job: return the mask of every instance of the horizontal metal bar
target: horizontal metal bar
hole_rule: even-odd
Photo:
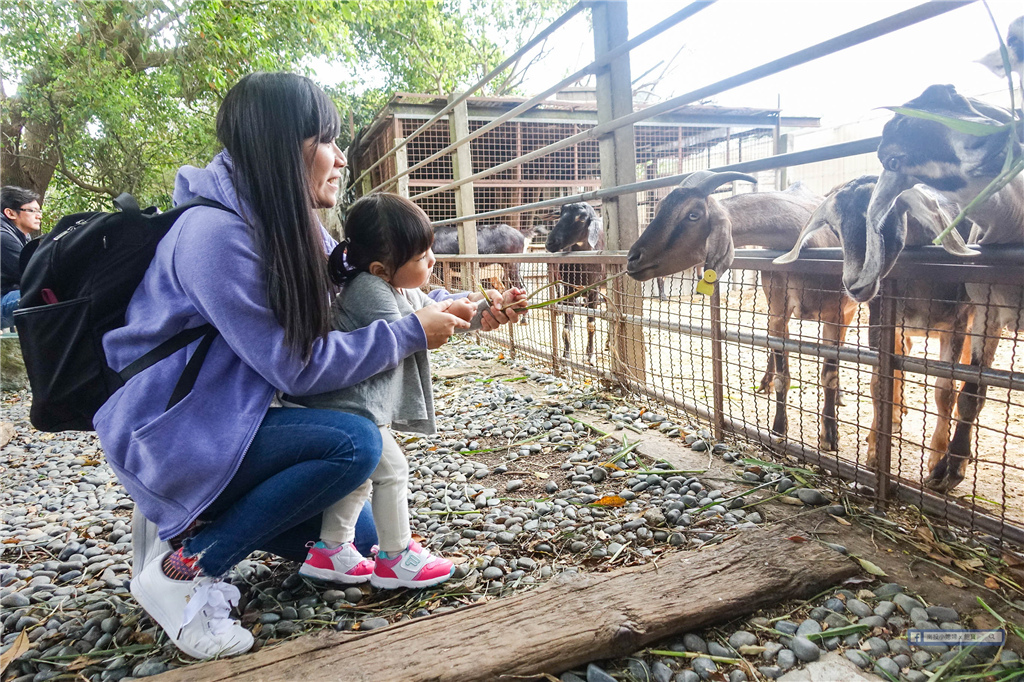
[[[903,250],[889,275],[893,279],[930,280],[940,279],[976,283],[1024,285],[1024,249],[1017,246],[971,246],[981,252],[979,256],[968,258],[953,256],[937,246],[910,247]],[[826,248],[810,248],[802,250],[798,260],[785,264],[775,264],[772,260],[786,252],[776,250],[758,249],[737,249],[731,269],[838,276],[842,274],[842,249],[838,247]]]
[[[859,44],[969,4],[976,0],[951,0],[947,2],[928,2],[898,13],[836,37],[704,87],[604,123],[507,162],[451,183],[443,189],[451,189],[512,167],[588,139],[597,139],[613,131],[653,116],[670,111],[739,86],[794,67],[821,57]],[[443,190],[439,188],[410,198],[414,200]]]
[[[589,180],[517,180],[493,179],[491,180],[483,180],[475,184],[475,188],[497,187],[502,189],[519,187],[528,188],[540,187],[545,188],[572,188],[584,186],[600,187],[599,179]],[[448,180],[421,180],[409,179],[409,187],[423,187],[430,188],[439,186]],[[469,220],[474,219],[470,216]]]
[[[438,263],[483,262],[552,263],[589,264],[593,265],[606,264],[626,265],[626,256],[625,252],[595,251],[591,252],[552,253],[510,254],[435,254]]]
[[[678,185],[693,172],[669,176],[542,201],[433,222],[433,226],[439,226],[512,214],[543,208],[554,207],[576,202],[601,200],[618,196]],[[841,158],[875,151],[880,141],[880,136],[861,140],[820,147],[815,149],[772,156],[762,159],[711,168],[713,172],[733,171],[748,172],[794,166]],[[415,200],[427,193],[411,197]]]
[[[541,93],[531,98],[468,135],[458,140],[375,187],[370,192],[377,191],[403,176],[412,172],[445,155],[531,108],[584,76],[597,71],[634,48],[711,5],[716,0],[697,0],[627,42],[620,45]],[[410,198],[432,194],[437,192],[432,190]],[[471,180],[460,180],[458,187]]]
[[[584,2],[578,2],[499,65],[493,69],[479,81],[465,91],[439,111],[431,118],[383,155],[355,179],[352,184],[357,186],[367,175],[403,146],[426,130],[452,110],[456,106],[468,98],[509,66],[515,63],[524,55],[544,40],[578,13],[586,6]]]

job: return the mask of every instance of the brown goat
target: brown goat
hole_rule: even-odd
[[[629,251],[627,270],[633,278],[641,281],[682,271],[701,264],[720,275],[731,266],[735,246],[760,246],[773,249],[790,249],[796,243],[802,228],[823,199],[797,184],[782,192],[742,194],[719,201],[710,196],[717,187],[732,180],[757,181],[752,176],[736,173],[716,173],[701,171],[691,175],[659,204],[655,217]],[[832,345],[840,346],[856,310],[856,303],[844,295],[840,277],[764,272],[761,277],[768,304],[768,335],[788,339],[788,322],[791,317],[821,322],[823,340]],[[772,432],[783,438],[788,430],[786,396],[791,384],[787,351],[769,350],[769,369],[761,380],[760,391],[774,389],[776,409]],[[839,397],[838,364],[836,360],[824,360],[822,372],[824,398],[819,435],[819,448],[830,451],[838,449],[837,405]],[[839,246],[838,236],[820,231],[809,239],[812,246]]]

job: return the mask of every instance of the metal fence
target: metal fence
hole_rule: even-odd
[[[1024,451],[1024,348],[1014,333],[1003,334],[993,367],[982,371],[963,362],[949,363],[938,361],[940,328],[910,330],[899,313],[910,283],[922,281],[1024,283],[1024,271],[1007,274],[1006,261],[1021,254],[1005,254],[998,263],[956,264],[930,249],[906,252],[875,301],[861,306],[840,345],[824,342],[818,321],[790,320],[788,337],[770,336],[767,294],[773,286],[794,287],[803,295],[839,295],[842,264],[839,249],[809,249],[797,263],[776,266],[771,260],[781,252],[739,249],[734,265],[711,297],[694,293],[698,279],[693,272],[669,277],[667,301],[659,300],[653,287],[638,295],[621,286],[623,279],[612,280],[595,311],[582,306],[582,299],[529,312],[528,323],[479,337],[483,342],[546,361],[554,373],[577,379],[595,379],[622,386],[634,395],[694,416],[710,425],[719,439],[729,433],[749,439],[770,451],[793,455],[858,485],[858,491],[883,503],[898,498],[946,521],[1024,545]],[[942,496],[924,487],[935,431],[954,426],[950,413],[936,405],[936,379],[978,381],[987,387],[987,400],[974,431],[963,484]],[[506,267],[514,263],[528,288],[534,289],[558,278],[558,266],[570,263],[603,265],[611,276],[625,268],[624,254],[558,255],[440,257],[436,274],[447,273],[449,287],[459,288],[461,267],[472,261],[486,284],[506,285]],[[839,362],[840,403],[835,410],[837,443],[821,443],[827,405],[821,367],[826,360]],[[780,401],[772,385],[762,386],[771,350],[788,352],[791,385]],[[808,274],[833,276],[836,285],[816,292],[803,286],[799,278]],[[638,329],[643,350],[640,356],[623,353],[620,336]],[[588,314],[595,317],[594,359],[587,358]],[[776,416],[782,404],[789,427],[780,434]],[[928,297],[925,304],[938,307],[951,302]],[[904,336],[915,341],[896,346]],[[873,449],[878,463],[868,465]]]
[[[805,254],[793,265],[775,265],[771,259],[779,253],[743,249],[709,298],[696,294],[693,271],[667,279],[668,301],[658,300],[652,285],[622,277],[612,281],[594,311],[565,303],[531,313],[529,322],[481,338],[547,361],[555,372],[609,381],[634,394],[709,422],[720,439],[729,432],[833,472],[884,506],[890,499],[903,499],[944,520],[1024,545],[1024,462],[1016,460],[1024,439],[1024,378],[1016,336],[1004,333],[991,369],[937,360],[941,329],[907,330],[899,315],[909,291],[933,304],[926,287],[907,288],[907,282],[937,281],[1024,283],[1021,253],[988,256],[965,266],[928,249],[904,253],[877,300],[860,308],[840,343],[823,341],[821,323],[793,319],[783,326],[770,319],[766,295],[776,287],[795,288],[803,295],[838,299],[842,257],[836,249]],[[633,124],[967,5],[970,1],[926,3],[636,112],[631,107],[628,54],[631,49],[709,6],[711,2],[695,2],[628,41],[625,3],[580,3],[508,61],[406,135],[355,180],[369,189],[396,187],[420,203],[443,197],[452,205],[435,225],[456,224],[465,255],[439,258],[438,281],[451,289],[473,289],[479,281],[507,281],[514,266],[530,289],[559,278],[560,266],[589,263],[614,274],[625,268],[625,254],[661,198],[695,167],[636,162],[645,143],[635,133]],[[485,125],[470,125],[464,104],[471,94],[585,7],[592,12],[596,60],[590,65]],[[475,225],[577,201],[601,202],[609,252],[477,257]],[[471,140],[499,133],[502,124],[589,72],[597,75],[598,124],[530,150],[517,148],[489,167],[472,157]],[[597,142],[601,189],[581,188],[573,196],[524,198],[521,205],[493,209],[475,204],[474,184],[514,171],[521,176],[533,163],[585,142]],[[973,433],[964,481],[950,493],[938,494],[923,486],[936,443],[955,421],[943,385],[968,381],[987,387],[987,401]],[[813,173],[813,164],[874,152],[878,137],[753,160],[738,156],[741,139],[709,140],[703,166],[778,177],[783,187],[789,170]],[[448,146],[416,159],[410,143],[449,115]],[[789,384],[766,375],[770,353],[784,353],[789,357]],[[447,162],[445,177],[429,179],[430,188],[409,189],[417,171]],[[821,381],[824,364],[838,365],[838,389]],[[825,285],[809,285],[808,274],[822,275]],[[594,334],[594,358],[586,353],[587,337]],[[975,315],[987,306],[974,302]],[[539,181],[555,182],[540,171]]]

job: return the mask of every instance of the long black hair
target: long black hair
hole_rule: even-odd
[[[329,310],[331,288],[321,232],[316,215],[303,146],[306,139],[315,138],[316,143],[333,141],[340,130],[340,119],[336,107],[323,91],[309,79],[295,74],[257,72],[244,77],[229,90],[217,114],[217,136],[233,160],[232,177],[236,190],[255,214],[245,217],[252,231],[256,248],[262,259],[270,307],[285,331],[285,342],[300,354],[304,360],[309,358],[315,341],[326,336],[330,329]]]
[[[422,209],[410,200],[391,193],[374,193],[361,198],[350,207],[344,227],[345,239],[332,253],[329,260],[329,268],[331,279],[340,286],[361,271],[368,271],[371,264],[379,260],[391,274],[405,263],[427,251],[433,245],[434,235],[430,220]]]

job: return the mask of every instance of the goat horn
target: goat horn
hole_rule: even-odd
[[[698,181],[693,187],[704,196],[708,196],[723,184],[737,180],[741,180],[755,184],[757,183],[757,179],[750,175],[733,171],[727,172],[711,173]]]

